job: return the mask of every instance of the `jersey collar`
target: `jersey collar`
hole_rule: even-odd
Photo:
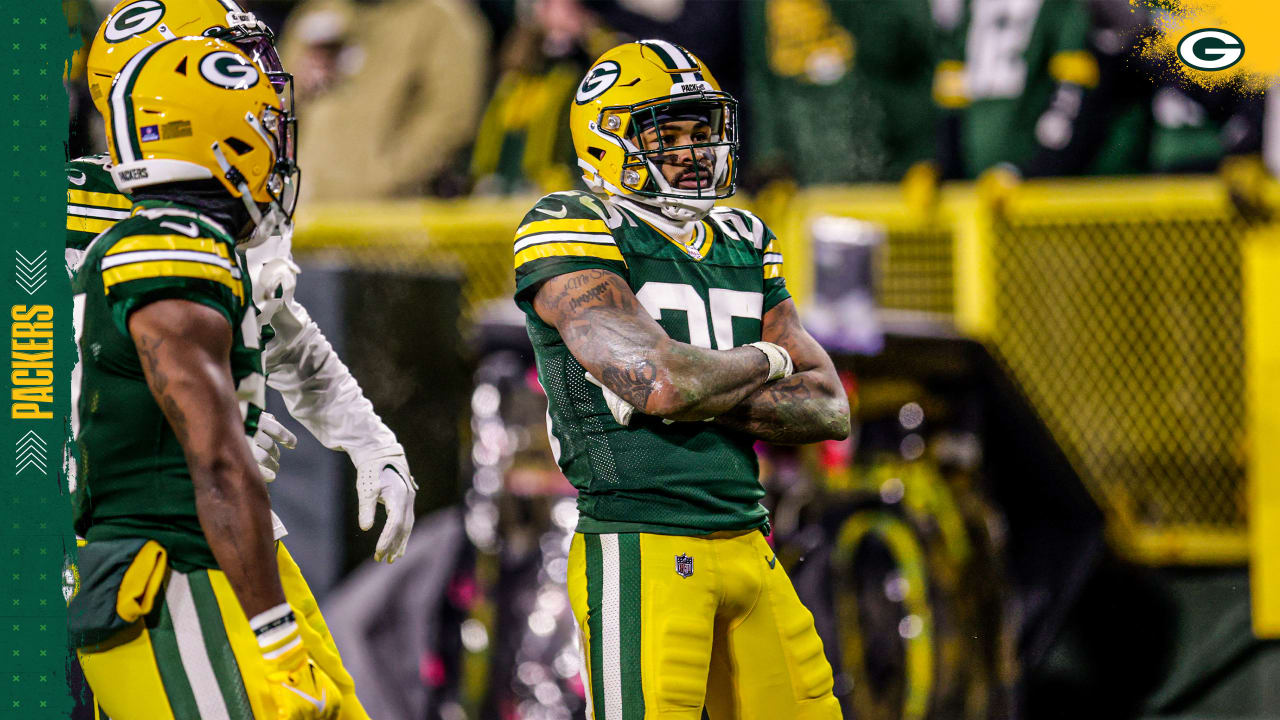
[[[139,200],[134,206],[131,216],[141,215],[150,219],[155,219],[163,217],[181,217],[195,220],[207,226],[230,239],[230,234],[223,225],[209,216],[179,204],[161,200]]]

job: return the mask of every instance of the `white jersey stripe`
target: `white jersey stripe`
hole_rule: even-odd
[[[200,713],[201,720],[230,720],[230,716],[209,657],[187,575],[172,571],[166,593],[166,604],[173,623],[175,637],[184,670]]]
[[[601,628],[602,668],[603,680],[602,685],[605,698],[605,718],[595,720],[623,720],[622,670],[621,665],[620,566],[618,534],[601,534],[602,566]]]
[[[127,219],[131,214],[129,210],[110,209],[76,205],[67,205],[67,214],[75,216],[119,220]]]
[[[529,235],[516,242],[514,246],[514,252],[518,253],[529,246],[553,242],[569,242],[602,245],[617,245],[611,234],[604,233],[545,232]]]
[[[212,253],[188,250],[140,250],[109,255],[104,258],[101,265],[102,271],[123,265],[160,260],[185,261],[213,265],[232,271],[233,276],[239,276],[238,269],[229,260]]]

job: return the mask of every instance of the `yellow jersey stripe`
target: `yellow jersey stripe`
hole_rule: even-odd
[[[599,219],[589,219],[569,218],[567,219],[551,219],[534,221],[521,226],[517,229],[515,237],[516,240],[533,233],[556,232],[599,233],[610,234],[610,230],[605,222]]]
[[[127,195],[112,193],[96,192],[68,189],[67,194],[68,203],[106,208],[127,210],[132,208],[133,202]]]
[[[223,284],[232,290],[237,299],[244,300],[242,283],[235,281],[230,270],[211,264],[199,262],[157,260],[148,262],[133,263],[109,269],[102,273],[104,292],[109,292],[112,286],[134,280],[163,277],[182,277],[206,280]]]
[[[518,269],[525,263],[542,258],[582,256],[618,261],[625,263],[621,253],[616,246],[566,242],[557,242],[535,245],[527,248],[516,254],[514,261],[514,267]]]
[[[68,215],[66,226],[67,230],[92,233],[96,235],[110,228],[116,224],[117,220],[91,218],[78,216]]]
[[[108,256],[121,253],[146,250],[188,250],[215,254],[224,259],[229,259],[226,244],[211,238],[192,238],[174,235],[139,235],[126,238],[117,243],[104,254]]]
[[[782,277],[782,263],[773,263],[764,266],[763,275],[764,279],[773,279]]]

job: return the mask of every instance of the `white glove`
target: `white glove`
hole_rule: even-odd
[[[780,345],[764,341],[749,343],[764,353],[769,363],[769,372],[768,381],[773,381],[790,376],[794,370],[794,366],[788,351]]]
[[[357,466],[356,488],[358,503],[358,523],[361,529],[367,531],[373,527],[376,503],[382,503],[386,511],[386,522],[377,542],[374,555],[375,562],[385,559],[389,564],[404,554],[414,523],[414,501],[417,485],[410,474],[404,454],[397,447],[396,453],[367,459]]]
[[[615,421],[620,425],[627,426],[635,409],[633,405],[616,394],[594,377],[589,371],[583,375],[587,381],[601,389],[606,403]]]
[[[265,482],[275,481],[279,468],[280,446],[290,449],[296,448],[297,439],[295,435],[277,421],[272,414],[263,411],[259,419],[257,432],[251,437],[246,438],[255,461]]]

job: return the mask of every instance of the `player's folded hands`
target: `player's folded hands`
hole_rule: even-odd
[[[584,376],[587,381],[601,389],[603,396],[612,416],[619,425],[628,426],[635,409],[633,405],[612,391],[590,373],[586,372]]]

